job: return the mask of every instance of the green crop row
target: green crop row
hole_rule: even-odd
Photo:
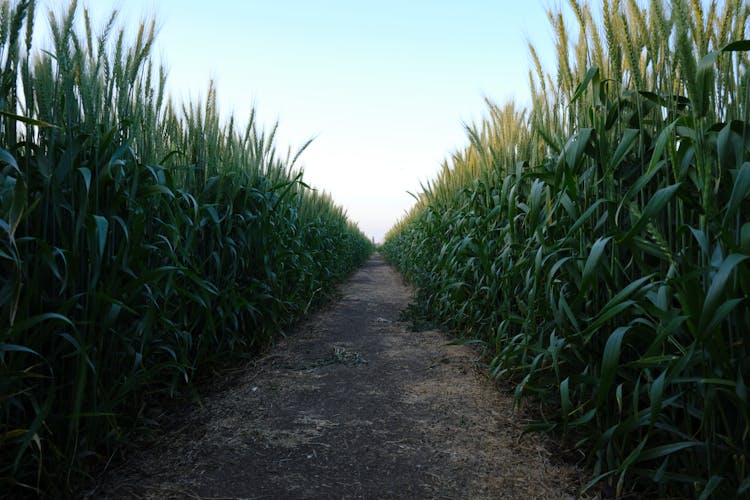
[[[584,451],[594,476],[584,489],[601,488],[621,496],[633,491],[654,496],[746,497],[750,495],[750,251],[750,117],[749,31],[750,5],[741,1],[604,1],[596,11],[587,3],[569,0],[571,30],[563,12],[549,11],[557,52],[557,73],[549,74],[540,66],[533,45],[530,78],[533,102],[528,110],[490,104],[487,119],[468,129],[470,144],[447,160],[437,178],[426,185],[413,209],[388,233],[383,252],[418,288],[418,307],[437,323],[487,347],[492,375],[512,381],[516,397],[542,402],[542,419],[530,428],[557,432],[569,446]]]
[[[149,61],[155,24],[142,24],[131,42],[117,26],[114,14],[98,36],[92,28],[88,13],[73,2],[63,16],[50,14],[52,49],[33,49],[34,1],[0,2],[0,393],[0,490],[16,496],[25,493],[64,497],[83,480],[88,467],[108,461],[118,443],[145,428],[148,402],[190,384],[200,369],[261,348],[275,335],[326,297],[371,252],[371,244],[330,197],[308,188],[294,168],[296,157],[276,155],[273,132],[263,133],[252,116],[244,127],[220,120],[213,86],[204,102],[176,106],[165,94],[165,73]]]

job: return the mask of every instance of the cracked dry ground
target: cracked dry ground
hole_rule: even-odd
[[[127,462],[109,471],[89,497],[309,498],[571,498],[577,487],[578,471],[557,459],[540,435],[522,435],[519,413],[514,412],[512,401],[487,378],[476,352],[466,346],[448,345],[450,339],[436,331],[413,332],[398,317],[412,297],[399,275],[376,254],[340,288],[341,298],[300,325],[262,357],[248,364],[228,383],[204,396],[200,404],[186,404],[163,420],[171,427],[146,448],[131,453]]]

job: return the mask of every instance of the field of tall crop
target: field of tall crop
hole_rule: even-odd
[[[34,22],[40,22],[32,1],[5,2],[0,3],[0,303],[0,491],[65,496],[90,466],[110,460],[114,446],[148,426],[147,402],[187,387],[201,371],[234,356],[256,352],[284,327],[320,303],[371,252],[371,243],[328,196],[308,188],[295,168],[296,155],[278,156],[273,132],[262,132],[252,115],[245,125],[219,118],[213,86],[204,101],[177,106],[165,93],[165,72],[150,61],[155,24],[142,24],[131,37],[118,28],[114,14],[103,29],[91,26],[88,13],[72,2],[64,15],[50,14],[52,47],[32,47]]]
[[[542,419],[533,429],[557,432],[569,446],[583,451],[595,474],[588,488],[602,488],[620,496],[634,490],[641,494],[727,498],[750,496],[750,199],[750,4],[742,1],[657,0],[650,2],[607,0],[595,4],[571,0],[566,11],[549,11],[558,56],[556,74],[545,71],[531,46],[533,104],[527,109],[489,103],[486,119],[467,129],[470,143],[447,160],[437,178],[427,184],[412,210],[387,235],[383,253],[419,288],[418,307],[439,324],[486,346],[492,375],[513,382],[516,396],[540,405]]]

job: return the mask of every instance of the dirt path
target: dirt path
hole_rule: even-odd
[[[202,407],[196,406],[178,419],[180,428],[165,433],[155,445],[132,456],[127,463],[110,472],[92,496],[130,497],[322,498],[571,498],[575,469],[556,463],[537,436],[523,436],[510,399],[500,393],[479,369],[475,353],[466,346],[448,346],[446,336],[432,331],[414,333],[398,319],[411,297],[401,278],[376,255],[341,288],[341,299],[300,326],[261,360],[251,364],[231,385],[204,398]]]

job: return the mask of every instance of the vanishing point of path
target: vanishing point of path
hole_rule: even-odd
[[[435,331],[412,332],[398,317],[411,299],[411,292],[403,283],[401,277],[376,254],[340,288],[341,298],[300,325],[263,357],[247,365],[233,380],[171,419],[177,423],[146,449],[133,453],[128,462],[111,471],[91,497],[116,497],[273,498],[571,498],[576,470],[557,461],[538,435],[524,435],[510,399],[501,393],[480,369],[476,353],[466,346],[448,345],[449,338]]]

